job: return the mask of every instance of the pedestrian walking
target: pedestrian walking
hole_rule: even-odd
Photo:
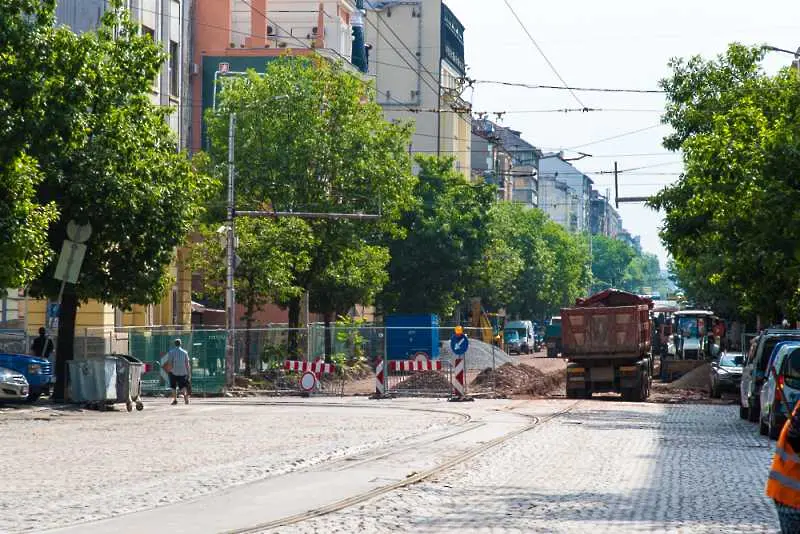
[[[49,360],[54,348],[53,341],[47,337],[45,328],[41,326],[38,330],[39,336],[34,339],[31,348],[32,355],[44,358]]]
[[[162,366],[168,373],[172,399],[172,406],[177,404],[177,395],[179,390],[183,395],[185,404],[189,404],[189,398],[191,386],[191,366],[188,352],[181,347],[181,339],[176,339],[174,343],[175,345],[168,353],[167,358]]]
[[[800,415],[800,401],[795,407],[790,418],[784,426],[779,437],[768,478],[766,489],[766,495],[774,500],[777,510],[782,534],[793,534],[800,533],[800,455]]]

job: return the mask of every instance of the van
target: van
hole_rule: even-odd
[[[508,322],[505,326],[504,331],[507,335],[511,332],[516,332],[518,336],[518,340],[513,345],[509,343],[509,353],[513,351],[519,354],[530,354],[534,352],[535,342],[535,331],[532,321],[524,320]]]

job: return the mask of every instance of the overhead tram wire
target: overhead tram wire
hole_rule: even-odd
[[[567,83],[543,51],[513,8],[508,0],[504,0],[506,5],[532,43],[561,82],[562,82],[563,86],[569,90],[575,100],[582,108],[586,107],[574,90],[570,89]]]
[[[666,94],[665,90],[649,89],[621,88],[586,87],[566,86],[557,86],[542,84],[537,84],[518,82],[512,82],[496,80],[471,80],[473,84],[490,84],[531,89],[566,90],[570,91],[593,92],[620,93],[649,94]]]

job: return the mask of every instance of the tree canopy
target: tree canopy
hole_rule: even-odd
[[[177,151],[177,141],[164,119],[169,111],[150,103],[150,87],[166,56],[148,35],[142,35],[117,3],[105,14],[98,30],[78,35],[54,24],[54,2],[18,1],[2,4],[2,30],[12,37],[13,47],[4,47],[0,58],[17,78],[8,79],[3,68],[0,103],[4,110],[2,138],[16,140],[16,144],[3,144],[2,159],[18,163],[10,172],[4,167],[4,177],[31,171],[28,185],[12,188],[10,217],[0,214],[0,225],[26,216],[33,221],[28,246],[34,248],[23,261],[23,278],[31,278],[31,294],[56,298],[61,283],[53,278],[57,255],[65,238],[67,222],[90,223],[93,229],[77,285],[67,284],[63,297],[59,325],[56,396],[62,396],[65,361],[72,358],[75,314],[80,302],[94,299],[122,308],[161,301],[171,280],[166,271],[177,246],[182,244],[213,182],[195,170],[186,155]],[[20,241],[20,233],[12,234],[12,243]],[[33,69],[18,65],[31,60]],[[46,228],[46,241],[40,239]]]
[[[403,232],[395,237],[389,236],[389,250],[391,258],[388,267],[389,280],[379,299],[380,307],[387,313],[409,313],[432,312],[448,315],[469,295],[469,290],[477,278],[476,265],[483,263],[485,246],[488,238],[487,223],[494,193],[492,186],[469,184],[462,175],[453,169],[452,159],[420,156],[416,159],[420,169],[417,183],[413,191],[413,201],[408,204],[399,222]]]
[[[311,262],[293,270],[294,285],[309,292],[311,309],[322,314],[327,324],[357,303],[369,304],[386,280],[384,272],[388,259],[386,245],[380,241],[384,234],[401,235],[397,222],[403,209],[412,201],[411,192],[415,182],[407,151],[410,135],[409,125],[386,122],[380,106],[376,103],[374,87],[340,65],[318,57],[285,57],[268,62],[263,75],[252,70],[245,75],[223,79],[217,109],[208,111],[206,118],[212,160],[218,163],[221,175],[227,158],[229,115],[236,112],[235,150],[236,176],[237,210],[260,206],[282,212],[309,212],[321,214],[380,214],[378,221],[363,221],[340,218],[313,219],[307,222],[315,244],[307,251]],[[299,297],[291,296],[277,301],[289,308],[289,324],[297,326],[299,318]]]
[[[673,257],[688,297],[701,303],[717,300],[745,315],[759,314],[771,319],[797,315],[798,285],[800,274],[800,236],[796,206],[800,199],[800,88],[797,73],[787,68],[772,76],[765,74],[760,64],[764,50],[732,44],[724,55],[708,60],[698,57],[671,60],[672,75],[660,82],[667,94],[667,107],[664,119],[676,131],[663,142],[668,149],[683,151],[685,175],[654,198],[651,204],[666,214],[661,236]]]

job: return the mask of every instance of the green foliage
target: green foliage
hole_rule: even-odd
[[[408,203],[400,221],[403,233],[393,238],[389,237],[390,262],[388,266],[389,280],[378,301],[384,311],[388,313],[436,312],[442,315],[449,315],[460,302],[469,296],[468,288],[476,279],[475,265],[483,259],[484,246],[488,238],[487,222],[494,192],[490,186],[468,184],[462,174],[453,169],[452,159],[420,156],[416,159],[420,167],[417,183],[413,191],[414,201]]]
[[[366,340],[359,329],[367,323],[365,319],[345,315],[339,317],[336,323],[336,340],[345,346],[345,352],[340,352],[333,355],[332,360],[336,367],[336,374],[346,379],[360,378],[370,373],[370,368],[365,354]]]
[[[303,290],[295,284],[294,273],[306,271],[310,263],[310,250],[315,242],[308,223],[299,219],[265,219],[239,218],[236,222],[236,234],[238,242],[236,253],[241,261],[235,273],[235,285],[238,302],[243,304],[249,317],[270,300],[281,300],[300,296]],[[192,247],[191,262],[194,271],[203,276],[202,292],[195,295],[199,299],[223,306],[226,272],[226,235],[216,232],[220,227],[202,226],[198,233],[199,241]]]
[[[21,156],[0,169],[0,235],[4,236],[2,253],[0,257],[0,288],[25,286],[39,275],[52,254],[47,245],[47,226],[58,217],[55,203],[40,205],[35,200],[35,188],[43,178],[33,160],[26,156]],[[4,293],[5,289],[0,289],[0,296]]]
[[[49,226],[48,238],[50,250],[60,250],[67,222],[91,223],[93,230],[78,283],[73,290],[78,300],[96,299],[122,308],[161,301],[170,282],[165,270],[198,214],[198,205],[214,184],[194,170],[186,155],[175,151],[176,141],[165,120],[168,111],[150,103],[150,85],[166,56],[148,37],[138,35],[136,27],[123,12],[112,9],[106,14],[98,31],[77,35],[64,28],[38,30],[50,37],[44,44],[35,40],[18,50],[24,56],[31,44],[43,44],[42,53],[52,54],[55,63],[46,74],[44,100],[30,103],[36,115],[30,122],[15,125],[28,140],[28,154],[37,160],[43,179],[37,187],[37,202],[43,206],[57,205],[60,218]],[[31,287],[34,294],[56,296],[60,283],[52,278],[56,258],[46,250],[52,260]],[[33,81],[41,83],[40,74]]]
[[[635,250],[628,244],[616,238],[599,235],[592,237],[592,270],[594,277],[594,291],[610,288],[620,289],[627,270],[636,255]]]
[[[332,213],[381,213],[381,221],[315,220],[308,223],[313,240],[308,265],[292,266],[293,285],[310,291],[311,309],[329,316],[345,312],[356,303],[368,303],[386,280],[385,269],[389,253],[380,243],[381,232],[398,235],[397,220],[403,207],[409,203],[413,182],[407,148],[410,133],[409,126],[385,122],[380,106],[376,104],[374,88],[337,65],[318,58],[287,58],[269,62],[263,76],[251,71],[244,77],[226,79],[215,111],[210,111],[206,116],[213,160],[219,163],[221,175],[227,157],[229,113],[237,113],[235,160],[248,163],[237,165],[237,204],[239,209],[266,204],[275,210]],[[297,296],[285,293],[278,302],[296,308]]]
[[[771,320],[798,313],[795,302],[800,274],[800,237],[796,207],[800,201],[800,86],[796,73],[787,68],[774,76],[765,75],[760,66],[763,50],[733,44],[725,54],[713,60],[694,57],[688,60],[676,59],[671,62],[672,75],[662,82],[668,101],[665,119],[677,132],[665,140],[666,147],[683,151],[686,172],[678,182],[655,197],[651,205],[666,212],[661,237],[674,258],[680,280],[690,299],[702,304],[717,302],[734,309],[740,314],[760,314]]]

